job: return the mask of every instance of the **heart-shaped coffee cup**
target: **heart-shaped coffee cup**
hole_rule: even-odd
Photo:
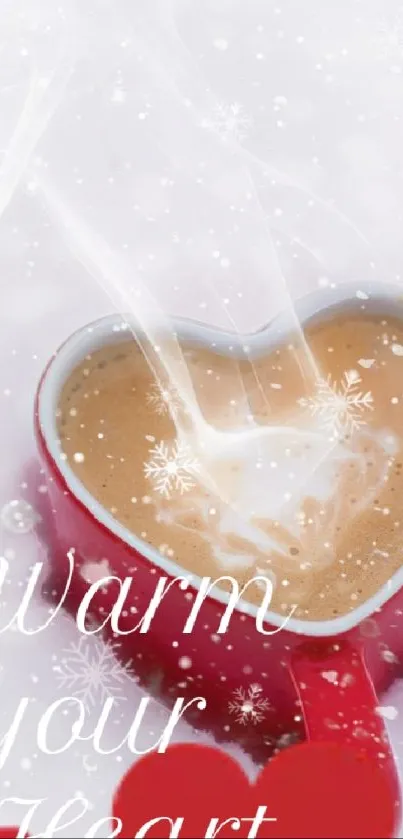
[[[393,800],[400,798],[395,768],[381,716],[377,713],[378,695],[390,684],[396,672],[395,662],[403,650],[403,633],[396,631],[396,609],[403,609],[402,568],[372,598],[344,616],[324,621],[303,621],[291,618],[281,632],[284,617],[268,609],[265,616],[263,633],[256,630],[256,606],[239,599],[225,634],[217,638],[217,628],[228,604],[228,594],[215,588],[204,600],[191,634],[183,633],[192,600],[202,581],[195,574],[187,591],[174,584],[162,600],[146,634],[129,633],[119,638],[120,655],[141,674],[147,687],[171,703],[178,695],[189,701],[198,695],[207,698],[207,708],[201,711],[192,706],[189,718],[194,725],[212,730],[218,740],[237,739],[258,756],[266,746],[270,751],[284,734],[294,733],[297,737],[354,744],[383,767],[390,780],[390,793]],[[38,388],[35,413],[36,437],[47,476],[57,538],[48,588],[63,593],[68,575],[67,555],[74,551],[75,567],[65,604],[74,615],[89,586],[80,573],[80,564],[108,559],[109,566],[118,579],[133,575],[133,593],[127,596],[127,630],[134,612],[137,618],[145,613],[160,578],[175,579],[187,572],[123,526],[90,495],[61,455],[55,417],[61,390],[72,369],[92,351],[125,338],[124,321],[114,315],[83,328],[70,337],[50,361]],[[314,318],[321,319],[351,307],[403,317],[403,301],[396,287],[364,285],[357,297],[356,288],[325,289],[299,301],[295,307],[301,325]],[[201,347],[214,345],[218,352],[226,353],[229,343],[234,354],[241,339],[190,321],[177,320],[175,330],[183,341]],[[257,334],[243,337],[254,357],[262,356],[287,337],[286,324],[279,318]],[[249,716],[249,727],[229,715],[229,703],[237,696],[249,700],[251,687],[258,685],[265,713]],[[117,598],[118,584],[98,590],[91,603],[91,615],[102,622]],[[114,637],[108,624],[105,637]]]

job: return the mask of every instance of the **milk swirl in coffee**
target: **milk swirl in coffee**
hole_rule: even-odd
[[[327,620],[346,614],[375,594],[401,565],[401,538],[400,509],[403,487],[403,323],[396,319],[351,310],[306,326],[303,346],[297,334],[254,361],[217,353],[214,348],[182,346],[200,410],[210,425],[234,443],[212,453],[194,449],[178,432],[176,419],[184,406],[171,383],[157,381],[139,346],[130,337],[92,353],[72,372],[61,394],[57,418],[62,450],[75,473],[95,498],[120,522],[166,557],[175,560],[186,572],[214,578],[229,574],[242,585],[255,576],[269,577],[274,586],[272,608],[283,616],[296,606],[295,617],[305,620]],[[263,599],[258,582],[247,588],[245,597],[258,605]],[[306,364],[306,344],[316,364]],[[237,436],[240,428],[250,430],[252,437]],[[264,437],[252,431],[265,427]]]

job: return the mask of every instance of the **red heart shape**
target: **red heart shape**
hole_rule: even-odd
[[[241,824],[229,823],[220,829],[215,825],[219,839],[254,836],[260,839],[313,839],[320,837],[326,839],[369,839],[376,836],[388,839],[393,836],[396,819],[396,809],[387,778],[381,767],[362,756],[362,752],[351,747],[321,742],[301,744],[283,751],[265,766],[255,783],[251,784],[241,768],[234,760],[218,749],[196,745],[172,745],[165,754],[153,753],[142,758],[131,767],[118,788],[113,805],[113,815],[122,820],[121,837],[135,837],[148,821],[162,817],[184,818],[172,835],[184,839],[205,837],[210,819],[239,819]],[[172,827],[166,819],[151,826],[142,835],[155,839],[168,839]],[[251,832],[254,818],[259,807],[267,807],[263,817],[277,821],[261,823],[256,832]],[[214,830],[207,835],[214,836]]]

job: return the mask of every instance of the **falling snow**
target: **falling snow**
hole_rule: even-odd
[[[193,457],[189,446],[177,440],[172,444],[168,444],[162,441],[149,451],[150,457],[148,462],[144,464],[144,474],[151,481],[156,492],[169,499],[173,493],[177,492],[182,495],[192,489],[196,484],[195,477],[200,470],[200,463]]]
[[[111,101],[115,103],[121,104],[125,102],[127,97],[127,93],[124,89],[120,87],[116,87],[113,92],[111,97]]]
[[[246,691],[242,686],[233,692],[233,698],[228,704],[229,713],[236,715],[236,721],[243,725],[251,724],[256,725],[265,719],[266,713],[270,707],[269,701],[261,696],[262,690],[261,686],[253,683]]]
[[[281,751],[291,746],[297,744],[300,740],[300,735],[296,732],[288,732],[281,735],[275,742],[275,747],[277,751]]]
[[[389,649],[385,647],[381,650],[381,658],[386,662],[390,664],[394,664],[399,663],[399,660],[397,656]]]
[[[398,709],[394,706],[378,706],[376,709],[377,714],[383,718],[387,720],[392,721],[397,718],[398,714]]]
[[[104,559],[98,562],[96,561],[88,561],[83,564],[80,569],[80,573],[84,580],[90,585],[92,585],[112,575],[112,571],[107,559]],[[107,585],[108,580],[105,580],[105,585]]]
[[[226,140],[230,139],[242,142],[248,135],[252,126],[252,120],[250,116],[246,114],[242,106],[238,103],[229,104],[220,102],[215,105],[210,115],[205,117],[201,122],[202,127],[218,134],[222,139]]]
[[[330,684],[338,685],[338,675],[337,671],[331,670],[327,671],[323,671],[321,674],[322,678]]]
[[[92,636],[82,636],[78,642],[73,642],[70,647],[62,652],[60,663],[54,667],[59,688],[80,699],[89,709],[104,703],[110,697],[125,701],[124,688],[131,682],[130,672],[117,661],[113,645],[103,642]]]
[[[364,413],[368,410],[373,410],[373,397],[370,391],[365,392],[360,389],[361,378],[356,370],[345,371],[341,384],[334,383],[330,376],[326,379],[318,379],[316,386],[316,390],[313,396],[303,398],[298,401],[300,405],[309,409],[312,416],[316,416],[324,429],[328,431],[337,439],[353,432],[365,424]]]
[[[224,38],[216,38],[213,42],[214,47],[220,51],[224,51],[228,49],[228,41]]]
[[[7,503],[2,507],[0,515],[1,522],[8,531],[14,534],[26,534],[32,531],[40,520],[40,516],[36,512],[32,505],[22,499],[16,499]]]

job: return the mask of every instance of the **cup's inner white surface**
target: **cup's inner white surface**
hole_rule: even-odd
[[[195,397],[209,432],[197,438],[186,407],[174,387],[158,369],[158,354],[148,361],[133,338],[108,346],[87,356],[66,382],[59,402],[58,423],[63,453],[85,486],[113,516],[137,535],[188,570],[215,578],[225,573],[244,583],[254,576],[268,576],[274,582],[273,610],[286,615],[296,604],[296,618],[321,621],[346,614],[371,597],[400,568],[401,529],[400,512],[403,483],[403,322],[386,316],[348,310],[291,334],[284,343],[252,362],[245,347],[245,361],[217,353],[213,347],[181,347]],[[246,599],[260,604],[263,592],[256,583],[245,592]]]

